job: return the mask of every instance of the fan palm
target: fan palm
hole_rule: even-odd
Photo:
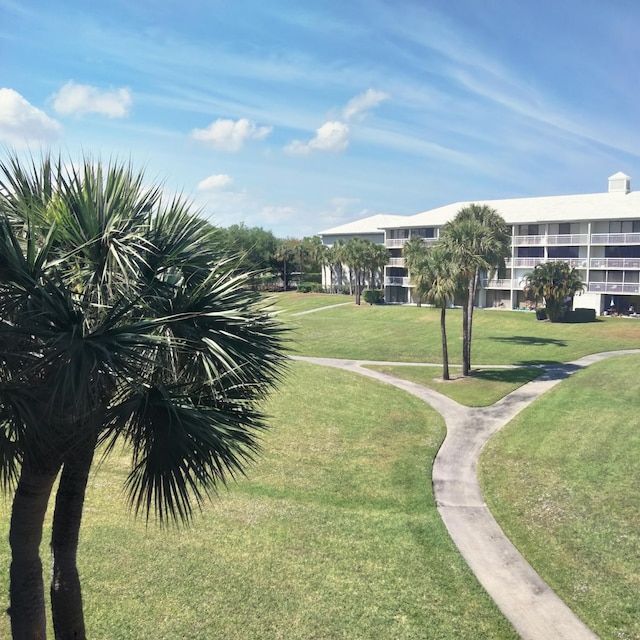
[[[471,204],[461,209],[454,219],[444,225],[441,237],[452,259],[458,266],[464,286],[463,321],[463,376],[469,375],[471,367],[471,348],[473,311],[478,281],[481,272],[487,272],[491,278],[499,268],[504,267],[504,261],[510,254],[510,237],[509,230],[503,218],[493,209],[486,205]]]
[[[556,322],[562,319],[564,312],[566,300],[572,298],[578,292],[584,290],[584,283],[574,268],[567,262],[548,262],[537,265],[531,273],[526,276],[525,291],[527,297],[538,302],[544,302],[546,309],[547,316],[550,322]]]
[[[53,515],[51,604],[56,638],[85,638],[76,554],[86,483],[97,447],[102,444],[106,456],[121,440],[132,454],[132,467],[125,485],[133,511],[156,517],[162,525],[170,521],[188,523],[192,513],[218,486],[239,473],[258,449],[257,435],[265,425],[259,402],[278,381],[284,363],[282,330],[259,305],[257,295],[245,288],[249,275],[239,275],[215,244],[216,232],[179,197],[163,203],[159,187],[145,187],[143,174],[117,162],[105,166],[86,157],[78,168],[65,168],[60,159],[44,158],[24,166],[15,155],[0,163],[0,473],[5,491],[15,488],[10,533],[12,560],[10,572],[11,624],[14,638],[46,638],[45,598],[39,549],[45,512],[56,477],[60,478]]]

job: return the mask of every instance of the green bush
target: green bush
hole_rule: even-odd
[[[365,289],[363,292],[364,301],[370,304],[380,304],[384,302],[384,291],[377,289],[372,290],[370,289]]]
[[[322,273],[320,272],[308,272],[304,274],[305,279],[305,283],[322,283]]]
[[[544,308],[537,308],[535,311],[537,320],[547,320],[547,316],[546,309]]]
[[[323,293],[324,290],[321,284],[316,282],[310,282],[304,281],[306,282],[300,282],[297,286],[297,291],[301,293]]]
[[[564,314],[562,321],[566,323],[581,323],[596,322],[596,313],[594,309],[582,308],[578,308],[570,312],[568,309]]]

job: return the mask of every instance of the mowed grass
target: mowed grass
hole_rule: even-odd
[[[441,639],[514,638],[518,636],[477,583],[451,541],[435,507],[430,475],[433,459],[445,433],[442,418],[427,405],[388,386],[355,374],[294,362],[285,383],[268,404],[272,428],[264,434],[262,457],[248,470],[248,477],[231,486],[185,530],[165,530],[131,519],[120,494],[128,463],[127,457],[110,458],[91,479],[80,546],[80,564],[89,637],[93,640],[319,639]],[[7,545],[8,505],[3,505],[0,559],[4,569],[0,605],[6,609],[9,554]],[[8,620],[0,619],[0,637],[9,638]]]
[[[273,310],[282,316],[286,316],[298,313],[302,313],[328,306],[344,304],[355,304],[355,297],[341,294],[322,294],[300,293],[296,291],[289,292],[277,292],[268,294],[266,298],[273,307]]]
[[[600,362],[578,372],[536,401],[491,440],[482,455],[479,468],[485,497],[492,511],[511,540],[563,600],[603,639],[640,639],[640,433],[638,417],[640,413],[640,356],[623,356]]]
[[[439,310],[425,307],[354,304],[326,309],[302,316],[282,318],[294,329],[290,349],[298,355],[386,361],[442,363]],[[483,368],[487,365],[500,365],[509,364],[523,366],[545,363],[568,362],[590,353],[621,349],[640,348],[640,320],[625,318],[601,318],[597,322],[584,324],[562,324],[536,321],[534,313],[477,309],[474,313],[472,352],[472,366]],[[447,324],[450,364],[461,364],[462,320],[460,308],[447,311]]]
[[[367,368],[414,382],[443,394],[461,404],[472,407],[490,406],[519,387],[540,376],[544,371],[540,368],[525,367],[506,369],[481,369],[473,370],[471,376],[463,377],[458,366],[450,369],[450,380],[446,381],[442,379],[442,367],[429,367],[378,365],[365,365]]]

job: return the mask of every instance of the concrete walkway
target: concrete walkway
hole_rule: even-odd
[[[349,370],[398,387],[425,401],[438,411],[445,419],[447,434],[434,462],[432,474],[434,492],[437,508],[454,542],[480,582],[524,640],[586,640],[598,637],[576,616],[531,567],[510,542],[489,511],[483,498],[477,476],[477,463],[482,448],[493,435],[531,402],[574,372],[595,362],[611,357],[629,354],[640,354],[640,350],[622,350],[590,355],[570,363],[545,368],[544,375],[514,391],[490,407],[471,408],[462,405],[437,392],[412,382],[364,368],[362,364],[376,364],[372,361],[362,361],[294,356],[293,359]]]

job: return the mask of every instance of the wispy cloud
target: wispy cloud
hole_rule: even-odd
[[[387,93],[370,88],[365,92],[351,99],[347,104],[343,112],[344,120],[363,119],[369,111],[377,106],[389,97]]]
[[[198,183],[197,188],[200,191],[212,191],[225,189],[233,184],[233,179],[228,174],[216,174],[209,176]]]
[[[262,139],[268,136],[272,130],[272,126],[258,126],[246,118],[243,118],[236,121],[229,119],[219,119],[215,121],[205,129],[194,129],[191,133],[191,137],[196,140],[206,143],[216,149],[224,151],[233,152],[239,151],[249,139]]]
[[[132,103],[132,96],[130,90],[126,88],[121,88],[105,91],[93,86],[69,81],[56,93],[52,97],[54,110],[61,115],[81,115],[89,113],[94,113],[113,118],[124,118],[129,114]]]
[[[20,148],[33,144],[52,142],[62,134],[62,128],[60,124],[45,113],[31,104],[21,95],[13,89],[5,88],[0,88],[0,140]]]

